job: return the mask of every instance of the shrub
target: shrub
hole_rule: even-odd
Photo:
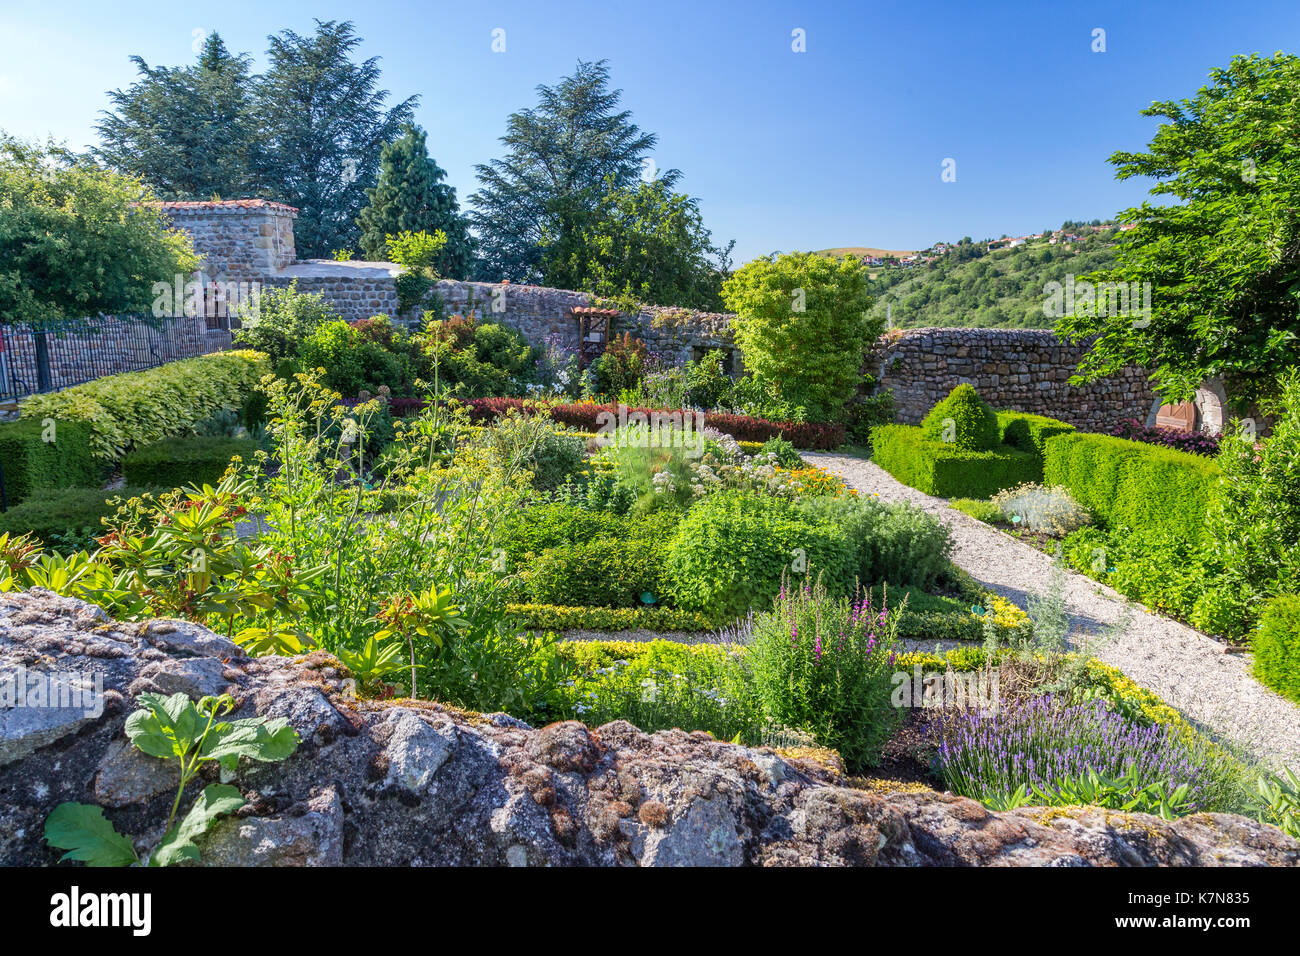
[[[883,745],[898,722],[898,710],[891,705],[892,659],[898,611],[876,610],[868,594],[847,598],[831,598],[820,584],[785,587],[772,610],[757,616],[746,655],[768,726],[793,728],[813,734],[819,744],[838,750],[851,774],[879,763]]]
[[[1047,439],[1057,434],[1063,434],[1075,431],[1074,426],[1049,418],[1032,414],[1005,411],[996,413],[1002,442],[1037,456],[1041,464],[1044,458]],[[1036,480],[1041,480],[1041,473]]]
[[[238,407],[270,369],[266,356],[252,351],[227,351],[176,361],[149,370],[108,376],[54,393],[31,396],[21,401],[21,418],[85,422],[90,428],[90,447],[97,458],[117,462],[132,448],[190,431],[196,423],[225,408]]]
[[[723,355],[721,350],[713,349],[705,352],[699,359],[688,362],[685,367],[683,377],[688,403],[696,408],[709,409],[727,404],[732,390],[732,381],[723,370]]]
[[[1047,484],[1065,486],[1076,500],[1110,526],[1126,525],[1139,534],[1167,533],[1198,540],[1203,536],[1206,514],[1221,472],[1216,462],[1187,453],[1103,435],[1075,432],[1053,436],[1045,442],[1044,479]]]
[[[865,586],[885,582],[900,587],[930,588],[946,576],[950,567],[951,535],[942,523],[920,509],[904,503],[889,504],[870,499],[838,498],[819,498],[800,502],[800,510],[816,521],[840,529],[849,553],[849,563],[844,580],[851,588],[854,577]]]
[[[431,322],[422,341],[425,367],[420,370],[424,377],[432,379],[432,364],[436,356],[439,384],[446,384],[457,397],[464,399],[492,396],[521,396],[526,383],[531,380],[538,353],[518,330],[501,324],[454,317],[446,320]]]
[[[480,437],[490,445],[501,462],[511,461],[533,473],[533,488],[544,491],[553,491],[565,483],[582,466],[587,441],[580,436],[551,428],[538,429],[518,415],[502,420],[493,428],[484,431]]]
[[[48,547],[64,553],[80,550],[94,550],[94,540],[106,533],[101,519],[113,516],[118,506],[112,502],[160,492],[161,488],[141,488],[129,486],[107,491],[96,488],[41,489],[20,504],[0,514],[0,533],[18,534],[31,533]]]
[[[1221,614],[1240,629],[1248,629],[1264,600],[1280,593],[1294,593],[1300,577],[1300,370],[1283,380],[1281,400],[1269,409],[1275,416],[1272,436],[1260,443],[1254,442],[1251,436],[1233,433],[1224,436],[1219,463],[1223,479],[1207,516],[1209,560],[1223,575]]]
[[[640,606],[642,594],[647,592],[657,600],[664,592],[663,548],[655,541],[599,538],[544,550],[534,561],[527,574],[530,590],[535,601],[540,604],[630,608]]]
[[[867,288],[867,276],[861,261],[849,255],[839,260],[811,253],[796,253],[774,257],[761,257],[746,264],[723,283],[723,298],[729,309],[738,315],[731,326],[748,370],[765,383],[779,383],[779,399],[792,405],[806,407],[810,419],[825,421],[835,417],[862,381],[861,371],[864,346],[878,338],[883,323],[869,314],[870,298]]]
[[[1190,453],[1214,458],[1219,453],[1219,440],[1213,436],[1202,432],[1189,431],[1165,426],[1148,426],[1134,418],[1128,418],[1120,421],[1110,429],[1110,434],[1116,437],[1172,448]]]
[[[1300,595],[1283,595],[1274,598],[1265,605],[1259,624],[1252,638],[1252,649],[1254,653],[1254,674],[1261,682],[1286,697],[1300,704]]]
[[[845,407],[844,422],[848,440],[860,445],[869,445],[871,429],[880,425],[895,423],[897,415],[896,404],[892,390],[883,390],[851,402]]]
[[[332,305],[320,293],[300,293],[295,279],[288,287],[265,287],[255,306],[244,310],[241,316],[242,326],[233,333],[233,341],[252,350],[264,353],[274,363],[297,358],[302,345],[318,327],[341,318]]]
[[[830,450],[843,445],[845,437],[844,427],[838,424],[782,422],[726,413],[705,413],[704,425],[730,435],[741,442],[763,442],[772,437],[786,437],[797,449]],[[565,425],[582,431],[595,432],[610,420],[607,416],[619,417],[620,409],[617,404],[598,404],[591,401],[568,404],[552,405],[538,411]],[[527,411],[529,403],[525,399],[509,397],[470,398],[466,403],[473,421],[482,422],[505,415],[512,409]],[[635,414],[672,413],[667,409],[625,407],[627,416]]]
[[[625,630],[663,632],[695,632],[708,630],[711,626],[708,618],[699,613],[663,607],[622,608],[557,606],[534,604],[510,604],[507,609],[516,619],[519,626],[543,630],[592,630],[615,631]]]
[[[12,507],[39,490],[98,484],[104,469],[103,464],[93,457],[90,448],[91,429],[89,425],[78,421],[55,421],[51,430],[40,418],[28,418],[13,422],[0,423],[0,474],[3,478],[6,503]]]
[[[824,572],[828,582],[842,586],[852,557],[842,532],[828,521],[816,519],[783,500],[729,491],[713,494],[693,507],[679,525],[668,547],[667,564],[671,593],[681,607],[701,611],[719,620],[743,617],[751,608],[764,609],[780,590],[783,574],[812,570]]]
[[[257,449],[257,443],[251,439],[212,437],[177,437],[138,448],[126,455],[122,465],[123,478],[129,485],[158,486],[170,489],[188,486],[217,485],[235,455],[249,462]]]
[[[376,391],[382,386],[401,392],[407,388],[410,376],[402,356],[389,351],[346,322],[338,320],[321,325],[301,344],[300,359],[303,367],[323,369],[322,383],[343,395],[354,395],[364,390]]]
[[[718,645],[687,645],[672,641],[658,640],[644,643],[567,641],[556,644],[556,652],[571,661],[577,670],[571,714],[593,726],[621,718],[648,732],[675,728],[706,731],[723,740],[737,739],[750,744],[759,744],[762,734],[762,715],[747,666],[738,650]]]
[[[971,384],[960,384],[947,397],[935,405],[921,423],[922,434],[928,440],[946,443],[957,449],[972,451],[985,451],[998,448],[1001,438],[997,415],[981,398]]]
[[[499,545],[513,563],[522,563],[528,553],[539,554],[547,549],[590,541],[599,538],[666,542],[673,532],[674,520],[671,514],[633,518],[606,511],[590,510],[573,504],[543,503],[529,508],[516,510],[505,516],[501,524]]]
[[[789,441],[781,437],[770,438],[762,444],[761,454],[769,454],[773,456],[777,465],[789,469],[802,468],[804,463],[802,458]]]
[[[1074,500],[1067,489],[1057,486],[1048,487],[1031,482],[998,493],[988,502],[1011,522],[1034,531],[1062,537],[1090,523],[1091,517],[1086,509]]]
[[[886,425],[872,430],[872,459],[901,482],[927,494],[943,497],[988,498],[1005,488],[1034,480],[1041,467],[1036,456],[1010,446],[1000,446],[997,450],[977,451],[959,449],[952,444],[927,440],[919,428],[901,425]]]
[[[624,390],[635,388],[644,376],[648,360],[648,351],[644,342],[624,332],[622,336],[612,338],[607,345],[606,350],[592,366],[595,390],[602,395],[615,396]]]
[[[1005,522],[1006,518],[1001,509],[991,501],[967,498],[957,498],[949,501],[949,507],[962,512],[982,522],[993,524]]]

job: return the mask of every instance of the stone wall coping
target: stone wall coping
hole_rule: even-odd
[[[170,213],[176,212],[183,213],[191,212],[241,214],[249,210],[260,209],[283,214],[297,215],[298,209],[289,205],[263,199],[238,199],[236,200],[202,201],[152,201],[145,204],[156,206]]]
[[[390,262],[354,260],[341,261],[325,259],[298,260],[275,273],[275,278],[393,278],[401,272],[401,266]]]

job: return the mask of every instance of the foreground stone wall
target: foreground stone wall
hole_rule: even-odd
[[[1086,430],[1103,431],[1125,416],[1145,420],[1156,396],[1142,369],[1128,368],[1120,375],[1085,386],[1071,386],[1068,381],[1086,352],[1086,347],[1062,341],[1052,331],[951,328],[922,328],[887,335],[872,351],[867,369],[879,379],[880,387],[893,391],[901,422],[915,424],[957,384],[970,383],[992,407],[1054,417]]]
[[[28,687],[101,687],[100,706],[0,706],[0,866],[53,865],[60,856],[42,841],[44,820],[64,800],[98,804],[119,831],[156,844],[174,798],[175,771],[129,745],[123,726],[141,692],[234,695],[233,719],[258,715],[287,718],[303,739],[296,753],[280,764],[243,763],[234,780],[248,804],[198,839],[203,865],[514,865],[892,865],[1300,865],[1300,842],[1239,815],[1203,814],[1169,822],[1151,816],[1078,808],[991,813],[975,801],[927,790],[884,792],[858,788],[834,769],[790,753],[742,747],[678,730],[648,734],[621,720],[592,729],[572,720],[536,729],[506,714],[475,715],[430,702],[387,703],[350,698],[346,673],[330,655],[249,659],[228,639],[186,621],[112,622],[95,606],[36,591],[0,594],[0,681],[22,675]],[[185,793],[184,807],[218,774],[212,766]]]

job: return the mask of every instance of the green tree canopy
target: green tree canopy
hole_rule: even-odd
[[[472,197],[471,221],[477,233],[480,257],[476,271],[481,279],[537,282],[542,280],[543,240],[566,236],[583,225],[605,191],[631,186],[641,173],[644,156],[658,140],[632,123],[630,112],[617,110],[622,91],[610,90],[606,62],[579,62],[574,73],[552,87],[538,86],[539,105],[511,114],[501,141],[507,148],[506,156],[476,167],[481,186]],[[660,177],[671,187],[677,172],[669,170]]]
[[[1116,267],[1086,277],[1093,282],[1151,283],[1151,316],[1073,314],[1057,327],[1071,337],[1099,336],[1080,369],[1080,380],[1096,379],[1133,364],[1148,369],[1164,398],[1185,401],[1206,378],[1223,377],[1234,396],[1246,401],[1276,394],[1279,373],[1300,363],[1298,296],[1300,286],[1300,57],[1279,53],[1271,57],[1237,56],[1227,68],[1212,70],[1209,83],[1189,99],[1153,103],[1142,115],[1164,117],[1146,152],[1116,152],[1110,159],[1120,180],[1142,175],[1156,179],[1151,195],[1174,197],[1171,205],[1142,204],[1121,214],[1121,219],[1138,224],[1118,246]]]
[[[871,299],[867,289],[867,275],[860,259],[850,256],[837,259],[812,253],[795,253],[762,257],[746,264],[724,283],[721,296],[737,317],[732,327],[747,368],[775,400],[806,408],[808,416],[816,421],[832,418],[841,410],[861,381],[865,350],[881,335],[883,321],[869,317]]]
[[[258,191],[253,169],[258,138],[249,118],[252,110],[253,86],[247,55],[231,56],[218,33],[208,35],[196,64],[187,68],[151,67],[139,56],[131,57],[141,77],[127,89],[108,92],[115,110],[105,111],[97,127],[102,145],[91,152],[113,169],[142,178],[160,196],[167,199],[211,199],[215,194],[228,198],[248,196]]]
[[[0,134],[0,324],[149,311],[154,300],[153,282],[173,283],[177,274],[188,277],[200,263],[186,233],[174,230],[159,209],[147,201],[154,198],[138,179],[103,169],[58,147],[29,145]]]
[[[334,248],[354,246],[359,238],[356,221],[366,200],[366,190],[374,186],[383,145],[397,138],[402,127],[411,120],[418,97],[413,96],[387,109],[388,91],[379,88],[380,71],[375,56],[357,64],[351,56],[362,41],[350,22],[318,21],[314,35],[302,36],[289,29],[268,38],[270,67],[258,83],[257,121],[263,140],[259,156],[259,175],[267,194],[300,209],[294,232],[298,254],[303,258],[324,257]]]
[[[472,248],[467,221],[459,212],[455,188],[442,182],[447,175],[428,154],[425,131],[409,123],[400,138],[384,146],[380,159],[380,170],[376,187],[367,191],[369,203],[359,215],[358,226],[361,230],[361,248],[366,258],[378,261],[387,257],[387,237],[406,232],[444,233],[447,240],[432,265],[440,276],[457,279],[467,278],[472,261]]]
[[[542,236],[544,284],[560,288],[584,290],[606,297],[626,297],[651,304],[721,311],[720,288],[729,270],[731,245],[722,250],[712,245],[694,198],[673,191],[666,182],[657,179],[630,187],[610,188],[588,214],[578,208],[559,219],[575,225],[566,234]]]

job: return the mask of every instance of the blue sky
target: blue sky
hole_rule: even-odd
[[[196,31],[217,30],[231,48],[264,63],[265,36],[286,27],[310,33],[313,19],[352,19],[365,40],[361,53],[380,56],[386,87],[396,96],[421,95],[417,119],[429,132],[429,148],[464,201],[475,187],[474,164],[499,154],[506,114],[535,102],[534,86],[555,81],[582,59],[606,58],[636,122],[660,136],[655,163],[683,171],[682,188],[697,198],[716,240],[737,239],[737,263],[769,251],[852,245],[915,248],[940,240],[1037,231],[1067,219],[1106,218],[1142,198],[1146,184],[1115,181],[1105,158],[1117,149],[1140,149],[1156,125],[1137,112],[1153,100],[1188,96],[1235,53],[1297,51],[1300,3],[1265,0],[1236,4],[1177,0],[1111,3],[1012,2],[790,3],[758,2],[523,2],[519,3],[313,2],[225,2],[194,10],[180,3],[16,3],[0,0],[0,128],[28,139],[51,134],[75,147],[90,145],[107,89],[129,85],[135,74],[127,56],[138,53],[153,65],[191,63]],[[492,53],[492,29],[505,29],[506,52]],[[943,159],[955,159],[956,182],[941,182]],[[806,53],[792,52],[791,32],[805,30]],[[1105,29],[1106,52],[1091,51],[1095,28]]]

